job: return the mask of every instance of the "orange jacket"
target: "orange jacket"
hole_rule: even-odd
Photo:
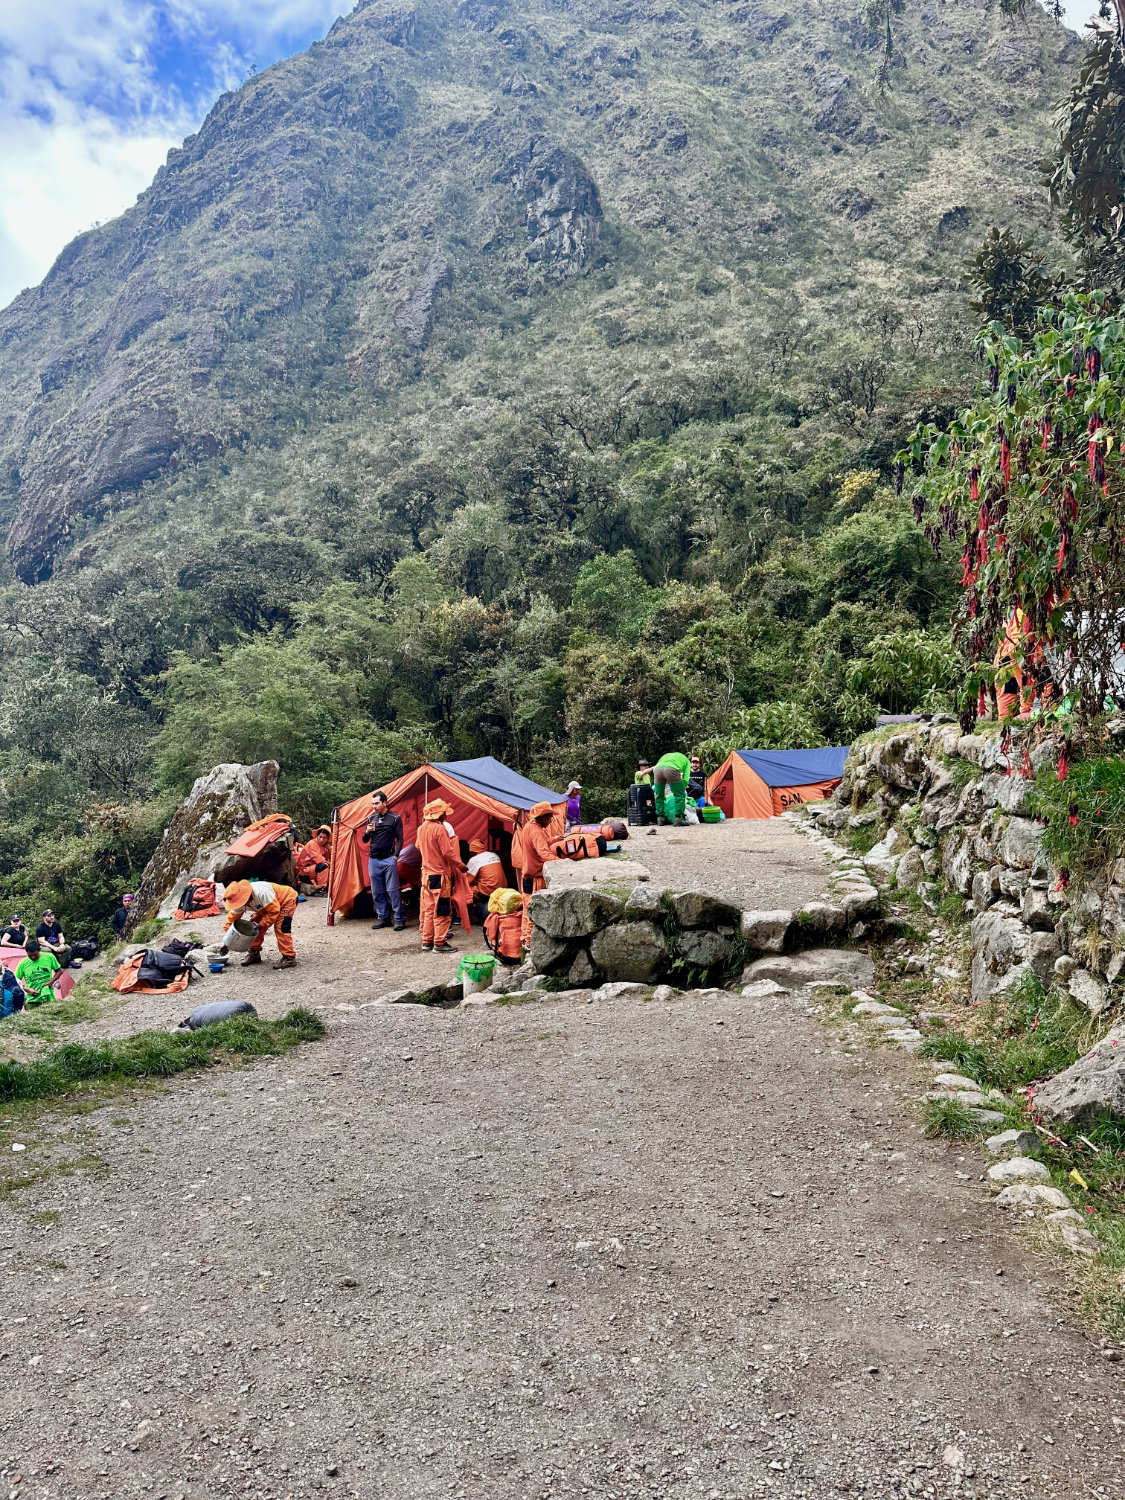
[[[448,833],[440,821],[425,820],[420,824],[415,841],[422,858],[422,872],[424,876],[435,874],[450,877],[462,868],[458,846]]]
[[[521,831],[521,848],[522,872],[525,877],[542,878],[544,864],[557,858],[552,842],[546,828],[535,821],[530,821]]]

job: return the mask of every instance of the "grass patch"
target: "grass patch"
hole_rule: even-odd
[[[1125,758],[1111,756],[1073,762],[1066,782],[1060,782],[1054,765],[1040,768],[1030,798],[1032,809],[1044,820],[1043,844],[1052,862],[1069,870],[1072,878],[1085,879],[1125,852]]]
[[[945,1137],[957,1139],[981,1137],[981,1126],[973,1116],[967,1106],[954,1099],[926,1100],[924,1106],[924,1130],[928,1137]]]
[[[226,1056],[245,1057],[279,1053],[323,1035],[325,1028],[320,1018],[306,1008],[296,1008],[276,1022],[241,1016],[192,1032],[165,1033],[146,1031],[127,1038],[89,1044],[67,1043],[28,1063],[0,1062],[0,1105],[59,1096],[82,1084],[171,1076],[179,1072],[210,1066]]]
[[[1038,980],[1029,977],[1020,987],[978,1009],[972,1018],[973,1034],[950,1027],[926,1038],[920,1050],[922,1055],[947,1060],[959,1071],[986,1087],[1008,1090],[1053,1075],[1072,1065],[1089,1047],[1095,1037],[1089,1014],[1058,992],[1048,992]]]
[[[146,944],[163,934],[170,924],[170,919],[160,918],[150,918],[138,926],[130,941],[135,944]]]
[[[844,841],[850,849],[861,856],[869,853],[885,834],[880,822],[876,822],[870,825],[846,829],[844,833]]]

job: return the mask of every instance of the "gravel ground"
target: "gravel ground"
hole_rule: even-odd
[[[1121,1375],[1062,1314],[1052,1288],[1062,1262],[1033,1257],[980,1184],[981,1162],[916,1134],[917,1063],[830,1031],[799,996],[772,1001],[542,1002],[459,1011],[355,1006],[390,982],[447,976],[451,962],[418,955],[415,936],[323,927],[311,902],[297,922],[298,970],[232,972],[200,993],[250,994],[265,1015],[303,999],[322,1010],[329,1034],[285,1056],[126,1093],[92,1112],[46,1113],[33,1125],[0,1119],[0,1157],[31,1182],[0,1195],[0,1248],[9,1266],[3,1323],[0,1468],[16,1496],[63,1497],[371,1496],[399,1500],[585,1495],[717,1500],[849,1493],[1075,1500],[1123,1491]],[[94,1025],[116,1027],[150,1017],[140,998]],[[151,1006],[174,1019],[186,1009],[182,995]]]
[[[622,850],[630,859],[642,862],[660,884],[677,889],[706,889],[729,896],[746,909],[797,909],[808,901],[822,898],[830,868],[828,860],[809,841],[780,818],[760,821],[733,819],[720,824],[635,830]]]

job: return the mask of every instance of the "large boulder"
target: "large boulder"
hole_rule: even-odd
[[[892,827],[881,841],[875,844],[864,858],[863,863],[869,878],[875,886],[887,886],[894,879],[899,863],[899,856],[894,852],[899,839],[897,831]]]
[[[725,965],[730,959],[733,949],[733,940],[719,933],[704,929],[693,929],[681,933],[676,954],[693,967],[708,970]]]
[[[623,914],[624,904],[619,898],[591,887],[584,886],[536,893],[529,904],[529,913],[532,924],[553,939],[571,939],[588,937],[618,919]]]
[[[810,940],[843,932],[847,924],[847,915],[841,906],[821,901],[808,902],[796,914],[796,929],[802,940],[806,942]]]
[[[592,939],[590,953],[594,964],[608,981],[633,981],[646,984],[654,982],[660,975],[668,955],[663,933],[650,921],[617,922],[598,931]]]
[[[741,920],[741,909],[729,903],[701,891],[693,890],[670,896],[670,903],[679,925],[683,928],[718,928],[727,927],[738,930]]]
[[[825,948],[807,950],[793,954],[765,957],[750,964],[743,970],[742,983],[747,986],[761,980],[772,980],[786,989],[793,990],[820,983],[840,984],[852,988],[862,988],[873,983],[875,977],[873,961],[864,953],[846,949]]]
[[[268,761],[249,765],[222,763],[195,781],[187,797],[174,814],[137,887],[126,935],[151,917],[171,917],[187,879],[221,877],[228,862],[223,850],[252,823],[277,811],[278,762]]]
[[[650,883],[636,885],[625,902],[624,914],[628,920],[648,920],[656,922],[663,922],[667,913],[665,902],[666,888]]]
[[[743,911],[741,919],[741,936],[746,945],[750,948],[763,953],[779,953],[783,951],[787,935],[794,919],[793,912],[789,910],[773,910],[769,911]]]
[[[576,942],[572,939],[559,939],[551,937],[539,927],[533,925],[530,938],[528,955],[536,974],[550,974],[559,973],[569,969],[574,958],[576,949]]]
[[[870,762],[881,778],[892,785],[907,789],[918,788],[926,774],[926,761],[921,744],[913,734],[903,733],[893,735],[873,748]]]
[[[1125,1025],[1111,1031],[1092,1050],[1063,1072],[1050,1079],[1035,1092],[1034,1103],[1039,1112],[1048,1119],[1068,1123],[1092,1123],[1105,1113],[1125,1117]]]
[[[1003,989],[1010,988],[1027,974],[1033,974],[1046,984],[1050,983],[1053,964],[1061,948],[1053,932],[1031,932],[1014,914],[992,908],[974,918],[971,929],[972,963],[972,995],[975,1002],[984,1000]]]
[[[999,849],[999,857],[1003,864],[1019,869],[1030,869],[1034,876],[1038,872],[1046,873],[1047,863],[1043,845],[1043,828],[1030,818],[1013,816],[1002,836]]]

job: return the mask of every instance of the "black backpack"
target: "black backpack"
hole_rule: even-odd
[[[165,988],[191,968],[182,955],[148,949],[145,953],[144,958],[138,972],[139,983],[155,988]]]
[[[92,938],[76,940],[72,945],[72,957],[84,961],[91,960],[99,955],[100,949],[98,942]]]
[[[170,954],[185,958],[194,950],[202,945],[189,940],[178,938],[172,938],[161,951],[165,954]]]

